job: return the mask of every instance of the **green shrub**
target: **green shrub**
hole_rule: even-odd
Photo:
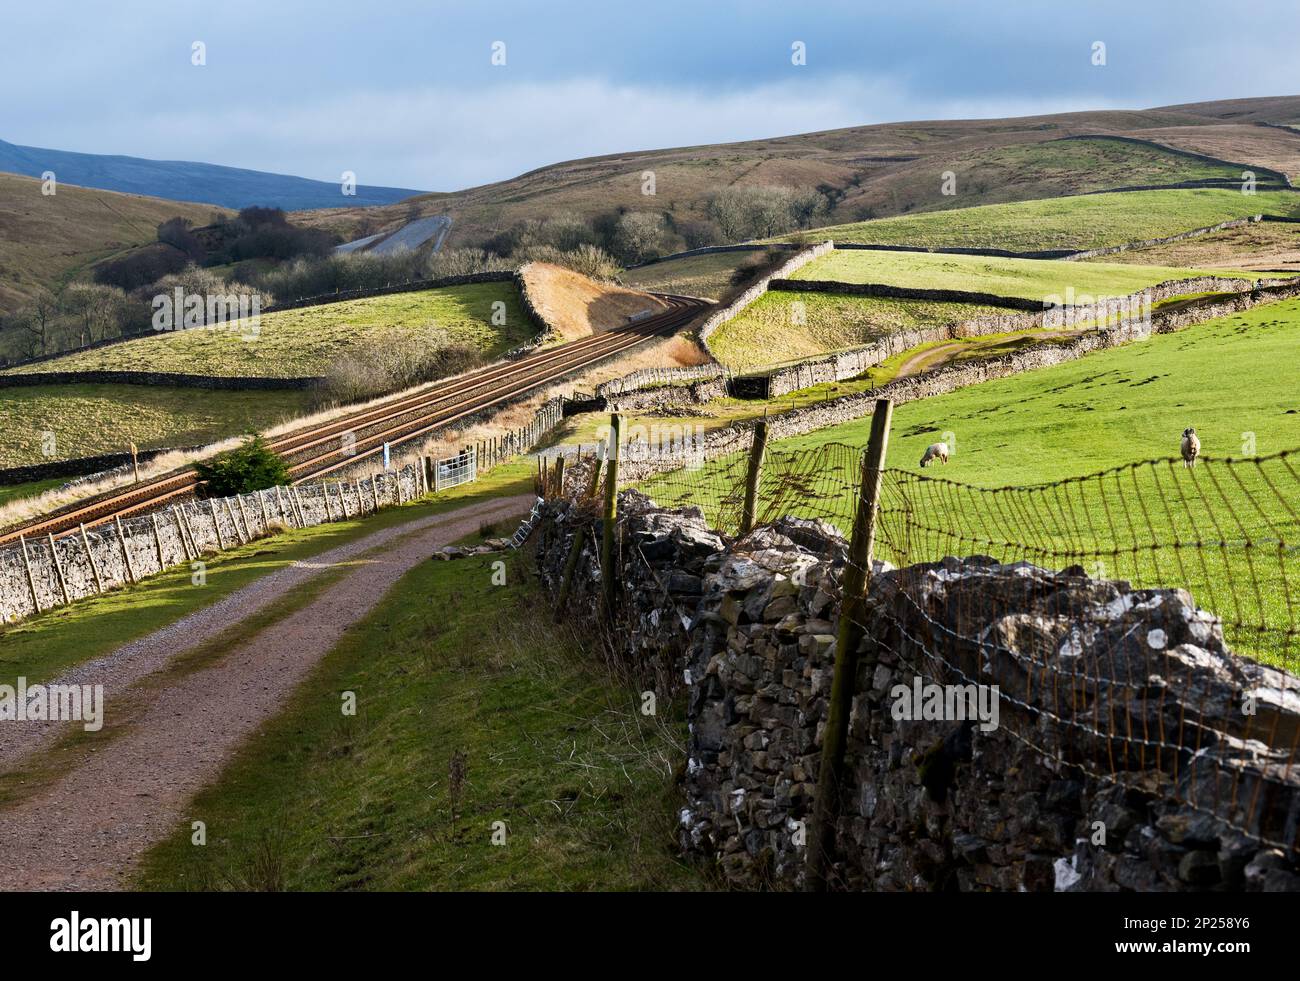
[[[289,469],[285,461],[273,451],[260,435],[250,435],[241,446],[218,455],[208,462],[196,464],[196,469],[204,483],[204,489],[208,496],[221,497],[248,493],[278,485],[287,485],[290,481]]]

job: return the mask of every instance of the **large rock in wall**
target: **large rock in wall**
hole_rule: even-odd
[[[844,801],[837,827],[832,888],[860,890],[1299,890],[1297,827],[1300,822],[1300,773],[1286,763],[1300,731],[1300,680],[1228,652],[1216,625],[1182,590],[1133,590],[1125,583],[1088,579],[1078,568],[1059,572],[974,558],[892,570],[876,566],[850,724]],[[634,491],[620,495],[614,648],[644,676],[687,693],[689,734],[680,817],[680,847],[737,888],[801,889],[835,652],[845,539],[829,525],[787,518],[736,541],[713,534],[693,507],[662,512]],[[592,615],[599,605],[598,527],[589,508],[553,501],[547,507],[539,553],[544,580],[557,587],[575,527],[585,523],[595,531],[582,558],[570,614]],[[895,719],[891,698],[921,678],[923,683],[999,685],[999,725],[986,731],[978,722]],[[1253,717],[1239,710],[1246,691],[1258,702]]]

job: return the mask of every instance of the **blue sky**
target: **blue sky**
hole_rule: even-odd
[[[444,191],[503,179],[558,160],[625,150],[719,142],[907,119],[999,116],[1300,93],[1294,30],[1277,26],[1294,17],[1295,1],[1232,5],[1189,0],[1142,2],[1039,0],[910,0],[906,3],[846,2],[570,2],[563,0],[468,2],[286,2],[282,0],[127,0],[114,4],[86,1],[11,5],[0,41],[0,140],[63,149],[212,162],[335,180],[348,169],[362,182]],[[1090,65],[1092,43],[1107,44],[1107,66]],[[792,42],[806,43],[807,65],[791,65]],[[191,65],[192,42],[206,44],[207,65]],[[505,42],[506,65],[491,65],[493,41]]]

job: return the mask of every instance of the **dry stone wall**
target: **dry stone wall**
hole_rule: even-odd
[[[1300,774],[1276,765],[1300,730],[1295,678],[1231,654],[1214,624],[1180,590],[1141,590],[1067,571],[954,558],[901,570],[875,567],[847,744],[847,784],[835,831],[831,888],[886,891],[1101,891],[1300,890],[1295,844],[1300,813]],[[801,889],[834,659],[846,542],[830,525],[788,517],[736,541],[709,530],[698,508],[663,510],[635,491],[623,491],[616,534],[615,603],[610,642],[635,676],[662,692],[685,691],[689,734],[679,821],[681,850],[736,888]],[[1027,683],[1026,674],[1078,624],[1087,639],[1067,653],[1093,672],[1101,717],[1169,721],[1164,763],[1121,759],[1117,778],[1098,739],[1053,720],[1052,686]],[[1172,725],[1189,716],[1232,733],[1241,730],[1240,699],[1245,690],[1266,693],[1268,719],[1221,750],[1220,759],[1280,777],[1251,818],[1228,813],[1195,761],[1205,759],[1201,728]],[[885,703],[889,692],[920,677],[943,684],[964,674],[1017,694],[990,731],[965,721],[898,721]],[[599,524],[584,506],[562,498],[545,504],[537,555],[543,582],[558,589],[576,528],[588,526],[568,615],[595,618],[600,603]],[[949,635],[993,637],[1005,655],[989,658],[989,644],[948,643]],[[1141,638],[1163,630],[1169,654],[1156,657]],[[1135,700],[1129,680],[1137,675],[1147,683]]]
[[[699,333],[699,341],[709,353],[714,355],[709,346],[709,338],[718,327],[735,317],[767,291],[769,283],[775,279],[787,278],[799,269],[818,258],[832,251],[835,247],[833,241],[826,241],[816,246],[800,251],[768,275],[761,278],[729,303],[712,313],[701,326]]]
[[[270,534],[283,527],[309,527],[370,514],[383,507],[408,501],[423,493],[423,479],[417,464],[349,482],[328,482],[262,491],[228,498],[189,501],[166,509],[58,537],[27,540],[0,550],[0,623],[16,622],[34,614],[146,578],[183,563],[187,563]]]

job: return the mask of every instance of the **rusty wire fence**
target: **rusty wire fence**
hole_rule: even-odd
[[[997,685],[1002,729],[1053,759],[1107,781],[1174,799],[1267,843],[1295,850],[1300,822],[1300,678],[1300,450],[1241,460],[1153,460],[1033,487],[982,487],[950,481],[930,472],[884,469],[874,516],[874,557],[897,568],[889,603],[871,604],[861,626],[879,646],[926,681],[946,685]],[[763,462],[755,512],[759,524],[784,515],[821,519],[849,539],[861,498],[864,450],[840,443],[797,451],[768,450]],[[741,527],[749,455],[737,453],[705,464],[655,475],[638,486],[661,506],[698,505],[716,530],[735,535]]]

